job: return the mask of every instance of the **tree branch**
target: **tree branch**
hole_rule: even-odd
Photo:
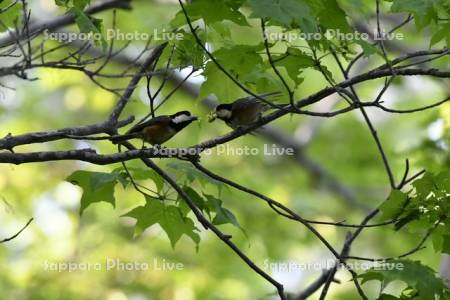
[[[12,236],[8,238],[6,238],[2,240],[0,240],[0,244],[3,243],[10,241],[14,239],[18,236],[30,225],[33,220],[33,218],[32,218],[24,225],[25,226],[21,228],[23,229],[20,229],[17,233]]]
[[[32,152],[26,153],[18,153],[0,152],[0,163],[8,163],[17,165],[26,163],[43,162],[53,161],[72,160],[83,161],[99,165],[104,165],[136,159],[145,157],[148,158],[176,158],[185,160],[190,159],[199,159],[197,154],[190,152],[183,152],[187,149],[171,149],[165,148],[162,150],[155,148],[142,149],[103,155],[97,154],[96,150],[89,148],[61,151]]]
[[[69,25],[75,22],[75,17],[70,14],[65,14],[67,15],[57,17],[53,19],[48,21],[38,22],[34,24],[30,24],[29,31],[29,36],[34,36],[43,32],[47,29],[51,31],[55,30],[55,29]],[[85,13],[89,15],[94,14],[107,10],[116,8],[130,10],[131,8],[131,0],[111,0],[94,4],[86,9]],[[11,31],[10,34],[0,39],[0,48],[12,45],[17,42],[23,39],[27,38],[27,33],[21,31],[18,33],[15,31]]]
[[[77,127],[65,128],[53,131],[33,132],[15,136],[13,136],[10,134],[0,140],[0,150],[3,149],[12,150],[15,146],[37,143],[41,143],[45,142],[54,141],[66,138],[67,135],[72,135],[85,136],[102,133],[108,133],[111,129],[111,125],[107,122]],[[134,117],[130,115],[127,119],[119,121],[116,126],[120,128],[129,124],[134,121]]]
[[[231,236],[223,233],[214,225],[205,218],[200,210],[186,192],[164,171],[151,160],[146,158],[141,158],[145,165],[152,169],[157,173],[174,189],[190,208],[200,223],[207,229],[211,229],[216,236],[230,248],[234,252],[253,270],[262,277],[273,285],[277,290],[281,300],[286,300],[283,285],[274,279],[260,268],[247,256],[231,241]],[[126,143],[123,145],[129,149],[134,150],[134,148],[130,143]]]

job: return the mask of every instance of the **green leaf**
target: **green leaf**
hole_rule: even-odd
[[[88,206],[93,203],[104,202],[111,203],[114,208],[115,206],[114,188],[117,182],[117,175],[106,173],[85,171],[79,170],[72,173],[68,178],[67,176],[66,181],[79,186],[83,189],[83,193],[81,198],[80,209],[80,216]]]
[[[369,57],[374,54],[378,54],[381,56],[383,55],[379,47],[373,45],[362,39],[357,39],[355,42],[359,45],[360,45],[364,53],[365,58],[366,57]]]
[[[207,206],[206,207],[206,202],[204,198],[198,194],[195,190],[188,186],[184,186],[183,189],[196,206],[202,211],[206,209],[206,211],[209,215],[209,210]],[[185,203],[185,200],[181,199],[178,200]]]
[[[82,10],[77,7],[73,7],[69,9],[69,13],[73,14],[75,18],[75,21],[81,33],[92,33],[96,34],[101,37],[100,41],[96,39],[93,41],[97,44],[101,44],[104,50],[106,50],[107,44],[101,32],[102,30],[102,20],[100,19],[94,18],[87,15]]]
[[[157,192],[159,192],[163,189],[164,185],[164,179],[158,174],[153,170],[148,168],[143,168],[127,167],[127,168],[134,180],[138,181],[141,180],[152,180],[156,186]],[[120,178],[119,179],[120,181],[123,185],[125,187],[128,185],[129,181],[128,175],[123,167],[120,167],[113,170],[112,173],[120,173],[126,181],[126,183],[122,182]]]
[[[252,11],[251,17],[254,17],[266,19],[270,19],[289,28],[301,27],[302,31],[308,33],[317,31],[317,28],[314,16],[309,6],[302,0],[280,0],[276,1],[270,0],[250,0],[250,4]]]
[[[231,47],[219,49],[213,53],[214,57],[218,60],[221,65],[225,65],[228,71],[239,76],[241,76],[251,71],[255,66],[263,64],[263,60],[259,52],[264,51],[264,46],[262,43],[257,45],[236,45]]]
[[[78,9],[83,10],[89,5],[90,5],[91,1],[89,0],[55,0],[55,4],[58,6],[69,8],[74,7]]]
[[[444,235],[443,238],[442,249],[442,253],[450,254],[450,235]]]
[[[327,29],[338,29],[340,32],[345,33],[352,32],[351,27],[347,21],[345,12],[340,8],[336,0],[327,0],[325,1],[316,1],[318,2],[323,4],[323,5],[318,13],[319,23]]]
[[[430,48],[439,42],[444,39],[446,43],[447,47],[450,47],[450,22],[447,22],[437,30],[433,35],[430,41]]]
[[[372,271],[368,271],[364,273],[357,276],[360,278],[361,278],[361,284],[363,284],[367,282],[372,280],[383,281],[384,278],[382,274],[378,272]]]
[[[71,0],[55,0],[55,3],[57,6],[68,7]]]
[[[1,20],[3,24],[8,27],[13,28],[15,27],[15,23],[19,23],[20,25],[20,21],[22,14],[22,4],[20,1],[11,7],[0,15],[1,16]],[[8,1],[1,3],[0,4],[0,10],[10,6],[12,4],[13,0],[8,0]],[[1,27],[3,31],[5,29],[2,25]]]
[[[436,176],[436,186],[440,189],[448,192],[449,190],[450,192],[450,171],[448,170],[444,171],[443,171]]]
[[[206,24],[210,24],[227,20],[243,26],[248,25],[245,16],[238,10],[244,1],[228,0],[193,0],[191,4],[185,5],[185,8],[191,21],[192,22],[199,19],[203,19]],[[179,11],[170,23],[175,28],[179,27],[187,23],[183,11]]]
[[[275,65],[284,67],[292,80],[298,85],[302,83],[304,79],[300,75],[304,69],[313,67],[315,66],[315,62],[313,58],[304,52],[296,48],[291,47],[287,49],[286,53],[278,56],[274,56]]]
[[[184,32],[177,32],[183,34],[183,38],[180,40],[173,40],[169,42],[175,46],[175,50],[174,55],[172,62],[174,66],[180,67],[185,66],[193,66],[194,68],[198,68],[202,67],[204,63],[205,57],[204,53],[202,49],[198,44],[192,34]],[[167,60],[161,59],[161,63],[165,64]],[[166,51],[167,59],[171,51]],[[196,32],[199,34],[199,31]]]
[[[388,198],[380,207],[380,211],[382,212],[382,216],[384,220],[393,219],[391,218],[397,217],[403,208],[407,199],[407,195],[404,193],[398,190],[392,190],[391,193]]]
[[[422,176],[424,177],[421,178],[416,180],[411,184],[414,186],[416,193],[418,197],[425,197],[434,189],[435,185],[434,181],[434,177],[431,173],[427,172]]]
[[[109,173],[93,172],[91,172],[91,189],[94,191],[101,188],[105,185],[114,182],[116,182],[117,178],[117,175]]]
[[[90,4],[90,0],[73,0],[73,6],[81,10],[83,10]]]
[[[434,6],[434,0],[394,0],[394,1],[391,7],[391,12],[405,12],[413,14],[416,26],[419,30],[430,24],[432,21],[436,23],[438,16]]]
[[[426,222],[423,221],[425,220],[420,220],[421,215],[419,210],[417,209],[413,209],[415,210],[408,210],[408,213],[399,220],[394,225],[395,230],[399,230],[405,226],[406,224],[411,223],[410,226],[414,226],[414,224],[422,224],[416,227],[420,228],[422,231],[424,228],[424,226],[420,226],[423,224],[429,224]],[[412,222],[415,221],[417,222]]]
[[[213,224],[218,225],[227,224],[231,224],[237,227],[242,229],[233,213],[227,209],[222,206],[223,202],[212,195],[204,194],[208,201],[208,205],[209,205],[211,211],[215,212],[215,216],[212,222]]]
[[[435,252],[439,253],[442,251],[443,245],[443,237],[442,232],[439,232],[438,227],[431,235],[432,245],[433,243],[433,248]]]
[[[415,188],[406,195],[400,191],[393,191],[388,199],[380,206],[384,219],[389,219],[395,217],[399,218],[395,225],[395,229],[399,230],[407,224],[409,224],[409,231],[414,232],[421,232],[426,229],[431,227],[438,222],[445,221],[448,217],[448,212],[450,209],[450,195],[449,191],[450,171],[443,171],[437,175],[427,172],[420,178],[415,180],[411,185]],[[435,246],[439,248],[440,243],[435,231],[435,236],[434,240]]]
[[[433,270],[427,266],[423,265],[419,261],[403,260],[395,260],[388,263],[391,266],[396,266],[397,264],[401,264],[402,268],[393,267],[382,269],[371,269],[366,272],[359,275],[358,277],[362,278],[362,284],[372,280],[379,280],[385,288],[391,281],[399,280],[405,282],[409,287],[417,290],[421,300],[434,300],[436,295],[442,296],[446,288],[445,284],[440,278],[436,277],[434,270]]]
[[[199,96],[199,98],[205,98],[211,95],[215,95],[219,100],[221,102],[230,102],[242,96],[242,92],[233,81],[220,70],[217,67],[213,62],[209,62],[206,67],[203,73],[206,79],[201,86]]]
[[[179,179],[185,179],[185,183],[189,183],[190,184],[196,181],[201,184],[202,188],[209,184],[211,184],[217,187],[219,194],[223,186],[224,186],[222,182],[216,180],[206,175],[195,168],[189,163],[177,161],[168,163],[168,167],[174,170],[184,177]]]
[[[151,198],[146,198],[147,202],[145,206],[140,206],[123,215],[137,219],[134,232],[135,236],[140,235],[146,229],[158,223],[166,233],[170,241],[173,248],[182,236],[182,235],[186,235],[190,237],[198,247],[200,241],[200,237],[196,231],[198,231],[191,219],[184,216],[180,208],[172,205],[167,205],[163,202],[159,200]]]
[[[439,224],[434,230],[431,234],[431,238],[434,250],[438,253],[442,252],[443,253],[450,253],[450,223],[446,223],[448,224]],[[447,222],[450,220],[446,220]]]
[[[226,66],[226,71],[230,74],[239,82],[247,87],[256,86],[263,80],[268,79],[262,76],[270,66],[264,63],[261,56],[258,52],[264,51],[264,45],[260,44],[255,46],[243,45],[239,45],[227,48],[221,48],[213,53],[214,56],[222,66]],[[218,68],[214,62],[209,62],[206,67],[203,74],[206,78],[200,89],[200,98],[213,94],[218,98],[220,102],[230,102],[242,96],[242,92],[236,84]]]
[[[249,85],[254,86],[257,94],[262,94],[268,92],[280,90],[284,89],[278,77],[273,74],[272,70],[266,69],[266,67],[262,65],[256,65],[252,70],[247,73],[242,75],[240,79],[242,82],[246,82]],[[275,100],[281,98],[281,97],[272,99]]]
[[[217,49],[230,47],[234,45],[232,41],[232,32],[229,24],[223,23],[215,23],[208,26],[208,30],[204,32],[205,41],[207,40],[212,49]]]

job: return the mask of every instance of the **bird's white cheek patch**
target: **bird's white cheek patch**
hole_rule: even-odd
[[[227,110],[218,110],[220,111],[216,111],[218,112],[216,113],[219,118],[228,119],[231,117],[231,111]]]
[[[178,124],[183,122],[188,121],[192,119],[192,116],[187,115],[183,114],[183,115],[176,116],[173,120],[174,123]]]

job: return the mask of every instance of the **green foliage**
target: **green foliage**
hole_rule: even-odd
[[[436,44],[442,40],[445,40],[447,47],[450,47],[450,22],[447,22],[439,26],[438,30],[434,33],[430,41],[430,47],[431,47]]]
[[[309,0],[310,5],[315,8],[315,12],[318,17],[320,25],[327,29],[337,29],[344,33],[352,31],[347,19],[346,13],[339,5],[336,0],[321,1],[317,1]]]
[[[91,203],[106,202],[111,203],[114,207],[115,205],[114,188],[116,184],[121,176],[120,174],[116,173],[91,172],[89,171],[77,170],[65,179],[67,181],[82,188],[83,192],[81,199],[80,208],[80,216],[84,211]]]
[[[251,0],[250,5],[252,9],[252,13],[250,17],[255,17],[270,20],[271,24],[281,26],[286,29],[299,29],[304,33],[310,34],[313,33],[323,33],[322,37],[318,40],[314,39],[308,39],[307,41],[310,46],[315,47],[321,46],[324,50],[330,48],[330,42],[325,37],[326,30],[331,30],[338,31],[342,33],[347,33],[352,31],[347,19],[346,13],[344,11],[335,0],[321,1],[301,0],[261,1]]]
[[[66,174],[68,164],[71,169],[81,167],[66,161],[51,166],[25,165],[3,168],[0,172],[0,199],[16,201],[28,214],[42,195],[59,205],[76,230],[65,229],[63,248],[61,238],[46,234],[40,224],[35,227],[48,244],[33,243],[17,252],[17,245],[0,249],[1,264],[7,270],[0,284],[0,299],[26,295],[33,299],[57,299],[63,291],[67,299],[98,299],[147,295],[163,299],[183,296],[187,290],[191,299],[260,299],[272,291],[251,271],[246,272],[240,261],[216,239],[206,238],[201,241],[205,255],[197,255],[193,248],[199,249],[201,228],[187,203],[157,173],[134,162],[127,168],[134,180],[148,196],[144,198],[135,190],[125,168],[105,169],[100,172],[76,171],[66,179],[83,190],[78,218],[65,197],[73,186],[58,183]],[[405,270],[371,270],[361,275],[364,283],[371,280],[381,282],[383,289],[378,299],[432,299],[439,294],[445,300],[448,295],[432,269],[438,266],[440,253],[450,253],[449,190],[449,172],[441,169],[450,162],[448,151],[449,130],[439,140],[419,139],[432,118],[448,119],[448,106],[412,115],[388,118],[380,114],[376,125],[396,177],[404,165],[398,156],[409,157],[413,167],[431,170],[414,182],[411,189],[394,190],[380,208],[384,220],[396,219],[395,232],[382,227],[361,237],[361,241],[353,245],[352,252],[366,251],[372,245],[376,254],[384,254],[400,247],[414,246],[410,233],[428,234],[435,251],[421,251],[416,254],[420,262],[397,260],[405,265]],[[259,17],[263,18],[269,31],[284,33],[323,33],[330,28],[352,33],[351,23],[370,21],[374,25],[375,1],[299,0],[258,1],[254,0],[195,0],[183,2],[202,42],[233,77],[252,91],[259,93],[285,90],[268,62],[263,43]],[[250,197],[223,189],[224,185],[206,176],[187,162],[156,160],[172,176],[211,223],[231,232],[244,229],[252,235],[233,235],[233,242],[257,263],[269,259],[274,261],[297,260],[299,256],[312,258],[318,242],[301,227],[293,230],[293,223],[283,220],[272,222],[275,213]],[[222,156],[202,157],[208,167],[281,202],[311,219],[348,220],[349,224],[358,222],[366,212],[348,204],[328,189],[332,182],[293,166],[292,158]],[[3,130],[1,136],[33,130],[44,130],[78,124],[81,114],[87,125],[107,116],[96,106],[107,107],[105,95],[75,72],[55,76],[54,70],[39,70],[41,80],[28,83],[26,93],[20,94],[20,84],[16,101],[12,105],[7,89],[0,102]],[[353,113],[323,121],[305,150],[305,156],[354,191],[357,205],[368,206],[384,198],[386,179],[374,144],[366,129]],[[220,102],[228,102],[245,95],[205,54],[186,25],[186,20],[177,3],[166,1],[133,1],[133,11],[117,10],[117,29],[152,33],[154,27],[182,35],[182,39],[153,40],[150,47],[169,42],[155,69],[164,68],[171,56],[171,68],[191,67],[202,71],[206,81],[202,83],[200,97],[215,95]],[[379,46],[363,40],[345,42],[322,39],[315,41],[269,40],[269,47],[277,67],[299,100],[327,86],[319,69],[337,80],[343,80],[329,50],[330,46],[348,62],[362,49],[367,58],[367,68],[384,61]],[[42,272],[42,267],[32,269],[30,262],[38,257],[71,260],[75,252],[81,262],[119,254],[125,259],[167,257],[190,264],[189,269],[181,273],[116,276],[110,273],[78,274]],[[399,30],[406,35],[401,47],[436,46],[449,45],[448,0],[393,0],[382,3],[382,27],[387,30],[396,24],[386,8],[400,15],[413,14],[417,27],[407,26]],[[87,6],[96,2],[84,0],[55,0],[56,4],[75,16],[79,32],[102,34],[104,24],[112,24],[111,12],[104,12],[95,18],[84,13]],[[218,121],[212,126],[189,128],[193,134],[180,134],[171,142],[173,146],[195,143],[230,131]],[[179,92],[157,112],[163,114],[187,109],[202,117],[207,112],[183,93]],[[417,104],[429,105],[432,98],[443,95],[428,91],[422,104],[414,88],[409,88],[387,104],[409,109]],[[278,119],[276,127],[291,136],[317,123],[307,116]],[[124,115],[141,116],[149,108],[141,104],[139,91],[146,83],[142,80]],[[12,28],[20,19],[22,7],[20,2],[0,16],[1,21]],[[345,230],[326,227],[319,231],[335,246],[344,240]],[[368,100],[382,84],[382,79],[358,85],[358,92]],[[260,139],[247,135],[229,144],[233,147],[262,147]],[[357,299],[351,282],[341,282],[343,293],[330,295],[334,299]],[[399,296],[389,295],[384,288],[399,279],[408,286]],[[48,144],[49,150],[73,147],[72,140]],[[117,87],[124,87],[130,82],[128,78],[107,79]],[[150,227],[149,236],[129,242],[131,227],[136,237]],[[152,238],[159,226],[170,240]],[[116,151],[104,143],[97,143],[102,154]],[[115,64],[104,69],[105,74],[115,73],[123,65]],[[398,151],[412,146],[419,157]],[[416,28],[431,37],[423,43]],[[14,0],[0,0],[0,9],[7,7]],[[17,277],[17,265],[26,267],[27,271]],[[89,205],[105,201],[115,206],[113,212],[108,205]],[[118,215],[136,219],[135,226],[126,217],[119,221]],[[65,57],[67,53],[54,52],[54,57]],[[70,107],[69,102],[82,103],[76,108]],[[396,235],[387,244],[385,235]],[[167,96],[169,88],[164,88],[160,95]],[[342,101],[334,109],[340,109],[346,104]],[[73,289],[67,282],[79,282]],[[320,105],[308,109],[320,111]],[[433,67],[443,61],[429,63]],[[306,159],[302,166],[310,166]]]
[[[251,88],[259,93],[277,90],[281,88],[277,84],[274,76],[270,72],[270,65],[264,62],[260,53],[264,52],[264,46],[261,44],[255,46],[243,45],[239,45],[227,48],[222,48],[212,53],[221,65],[226,65],[226,71],[238,81],[246,86]],[[199,97],[205,97],[213,93],[221,102],[229,102],[242,96],[242,92],[231,79],[226,76],[217,66],[215,63],[210,61],[207,64],[203,73],[207,80],[202,84]]]
[[[399,212],[400,213],[407,203],[406,202],[408,198],[407,194],[404,193],[399,190],[392,190],[391,193],[386,201],[381,205],[380,209],[382,213],[383,219],[387,220],[392,219],[398,217]]]
[[[73,7],[77,8],[78,9],[83,10],[92,2],[89,0],[55,0],[55,4],[69,9]]]
[[[190,5],[186,5],[186,9],[191,21],[195,21],[202,18],[207,25],[226,20],[233,22],[240,25],[248,25],[245,16],[238,10],[244,1],[238,0],[193,0]],[[172,27],[178,27],[186,23],[185,17],[182,11],[179,11],[176,16],[171,22]]]
[[[184,37],[180,40],[177,39],[169,41],[171,45],[175,49],[174,55],[172,59],[172,63],[175,67],[180,68],[187,66],[191,66],[196,69],[203,67],[205,59],[205,55],[203,51],[196,41],[194,37],[190,32],[180,31],[183,36]],[[167,55],[169,55],[169,51],[166,50]],[[161,60],[165,63],[165,58]]]
[[[413,14],[415,19],[416,24],[418,29],[422,29],[426,26],[433,22],[436,23],[440,12],[447,13],[448,16],[448,10],[444,10],[446,6],[448,9],[448,2],[444,0],[394,0],[391,9],[392,12],[405,12]]]
[[[127,167],[127,168],[131,175],[133,179],[137,181],[142,180],[152,180],[155,185],[157,189],[156,192],[161,192],[164,186],[164,181],[162,177],[153,170],[147,168],[143,168]],[[128,186],[130,182],[128,175],[123,167],[120,167],[113,170],[112,173],[119,174],[118,178],[124,187]]]
[[[305,32],[315,32],[317,31],[315,18],[311,11],[311,10],[306,1],[300,0],[282,0],[278,1],[264,0],[250,0],[250,4],[252,11],[251,17],[254,17],[273,20],[277,24],[290,28],[295,28],[300,27]]]
[[[363,284],[372,280],[381,281],[382,291],[383,291],[389,283],[398,280],[406,283],[408,287],[402,292],[401,298],[397,298],[391,295],[381,294],[378,299],[411,299],[432,300],[436,299],[435,296],[443,297],[450,292],[441,279],[435,276],[435,271],[418,261],[414,261],[401,259],[397,260],[389,261],[388,265],[393,266],[402,266],[398,268],[396,267],[388,268],[390,267],[374,268],[369,270],[357,276],[362,279]]]
[[[169,204],[169,200],[164,192],[164,181],[154,170],[130,167],[126,169],[135,181],[150,180],[155,184],[158,197],[146,196],[146,205],[138,207],[123,215],[137,219],[135,230],[135,236],[139,235],[147,228],[158,223],[167,234],[173,248],[183,234],[188,235],[198,246],[200,239],[193,221],[187,215],[191,210],[184,199],[180,195],[175,204]],[[80,216],[90,204],[101,202],[107,202],[115,206],[114,190],[117,183],[121,183],[124,188],[130,185],[131,181],[125,169],[122,167],[114,169],[111,173],[84,171],[75,171],[65,180],[82,188],[83,192],[81,199],[80,210]],[[231,224],[242,229],[233,213],[229,210],[223,207],[223,202],[219,199],[212,195],[206,194],[202,196],[189,186],[196,182],[200,183],[204,187],[210,183],[217,186],[219,193],[222,185],[211,179],[189,165],[184,163],[174,163],[169,166],[177,172],[181,172],[188,185],[183,186],[184,191],[197,207],[208,215],[212,223],[216,225]]]
[[[436,251],[448,252],[448,240],[450,233],[450,225],[448,213],[450,210],[450,171],[444,171],[436,175],[427,172],[419,179],[415,180],[411,185],[415,188],[407,193],[397,190],[393,190],[388,199],[379,207],[385,219],[396,219],[395,228],[397,230],[408,224],[409,230],[414,231],[423,231],[424,229],[433,230],[433,244]]]
[[[172,247],[174,247],[181,237],[184,234],[188,236],[196,243],[197,247],[200,241],[200,237],[196,231],[198,231],[193,222],[190,218],[186,217],[186,213],[178,207],[173,205],[168,205],[161,200],[147,197],[145,206],[140,206],[123,215],[124,216],[135,218],[137,221],[134,232],[135,236],[139,235],[147,228],[155,224],[159,224],[169,237]]]
[[[302,70],[308,68],[315,66],[316,64],[314,60],[311,56],[300,50],[296,48],[291,47],[286,49],[286,53],[274,57],[274,61],[276,61],[275,66],[283,66],[286,70],[290,78],[294,81],[296,85],[300,85],[303,81],[303,78],[299,76]]]
[[[222,102],[229,102],[240,97],[242,93],[238,88],[237,90],[235,83],[220,70],[213,62],[209,62],[206,66],[203,74],[207,80],[202,84],[200,91],[199,97],[203,98],[212,94],[213,94]]]
[[[130,183],[130,179],[123,167],[114,169],[111,173],[84,171],[82,170],[76,171],[66,178],[67,181],[82,188],[83,192],[81,199],[80,210],[80,216],[84,211],[91,203],[107,202],[115,206],[114,190],[117,183],[120,183],[125,189]],[[135,181],[144,180],[149,180],[153,181],[157,189],[157,193],[159,193],[163,190],[164,182],[162,178],[155,172],[153,170],[140,168],[128,168],[128,170]]]
[[[448,37],[450,34],[449,24],[450,8],[449,2],[445,0],[394,0],[390,10],[393,12],[405,12],[413,14],[417,29],[420,30],[428,26],[433,26],[440,23],[438,28],[433,35],[430,42],[430,46],[432,46],[443,39],[445,39],[448,47],[450,41]],[[446,20],[445,22],[441,23],[439,19]]]
[[[369,43],[364,40],[357,40],[356,43],[360,45],[363,50],[364,54],[365,57],[369,57],[374,54],[379,54],[380,56],[384,55],[382,53],[382,51],[379,47],[375,46],[370,43]]]
[[[230,224],[242,229],[233,213],[229,210],[223,207],[223,201],[212,195],[207,194],[203,193],[203,196],[198,193],[193,189],[188,186],[184,186],[183,189],[190,198],[199,209],[207,214],[212,224],[217,225]],[[190,210],[185,201],[179,195],[178,199],[181,209],[186,212]]]
[[[440,252],[448,254],[450,254],[450,222],[446,221],[445,223],[439,224],[433,232],[431,236],[432,241],[434,250],[439,253]]]
[[[177,179],[181,182],[187,185],[190,185],[194,183],[200,183],[201,187],[205,187],[208,185],[212,185],[216,187],[219,193],[223,187],[223,183],[213,179],[201,172],[195,168],[189,163],[180,161],[172,161],[167,166],[175,172],[175,174],[181,176]]]
[[[236,218],[232,212],[222,206],[223,202],[223,201],[217,198],[212,195],[204,194],[207,200],[207,203],[209,210],[215,212],[215,216],[213,220],[212,221],[213,224],[218,225],[227,224],[231,224],[237,227],[241,228]]]
[[[16,1],[13,0],[8,0],[0,2],[0,11],[9,7],[9,9],[2,13],[0,15],[1,20],[4,25],[10,28],[14,28],[16,24],[20,24],[22,9],[22,3],[20,2],[15,3],[12,7],[9,6]],[[1,31],[7,30],[1,26]]]
[[[103,24],[103,19],[95,18],[85,13],[84,10],[90,3],[90,0],[55,0],[56,5],[64,7],[68,13],[72,14],[75,18],[75,21],[81,33],[90,33],[94,34],[94,42],[97,44],[102,45],[103,50],[106,50],[107,43],[102,34]],[[97,36],[101,37],[99,40]]]

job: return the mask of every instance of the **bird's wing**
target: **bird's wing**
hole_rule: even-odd
[[[250,96],[248,97],[241,98],[232,103],[234,109],[240,109],[246,106],[253,104],[260,103],[265,103],[259,99],[252,96]],[[281,95],[281,92],[269,92],[271,93],[267,93],[259,95],[259,97],[264,98],[264,99],[270,96],[276,96]]]
[[[261,102],[261,101],[253,97],[245,97],[247,98],[243,98],[239,99],[232,103],[232,109],[235,110],[240,110],[247,107]]]
[[[128,133],[132,133],[139,132],[146,127],[154,125],[154,124],[170,122],[172,119],[169,117],[171,116],[161,115],[163,116],[158,116],[142,123],[136,125],[132,128],[130,130]]]

